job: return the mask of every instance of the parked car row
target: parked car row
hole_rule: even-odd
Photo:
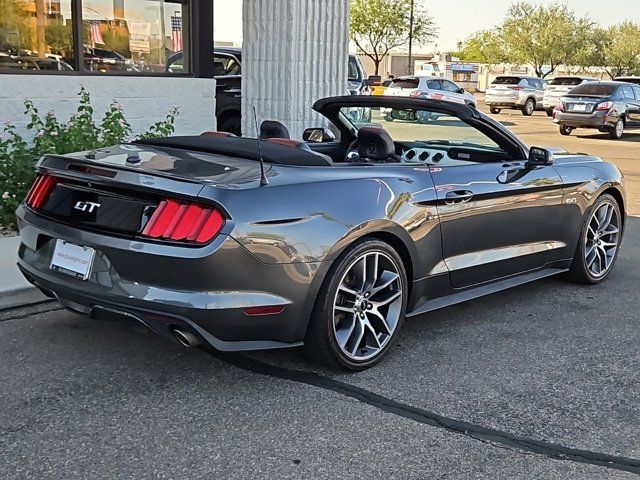
[[[558,126],[561,135],[569,135],[577,128],[591,128],[608,133],[614,139],[621,138],[626,128],[640,126],[640,77],[633,76],[619,77],[609,82],[586,76],[559,76],[547,82],[541,78],[513,75],[498,76],[486,91],[485,102],[492,114],[498,114],[505,108],[521,110],[524,116],[531,116],[535,110],[544,110]]]

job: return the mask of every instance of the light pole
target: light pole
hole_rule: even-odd
[[[414,70],[413,66],[412,53],[413,33],[414,13],[414,0],[410,0],[410,7],[409,30],[409,35],[408,58],[408,64],[406,70],[406,74],[413,74],[413,70]]]

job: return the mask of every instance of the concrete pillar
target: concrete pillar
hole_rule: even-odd
[[[242,109],[242,131],[245,136],[256,136],[252,107],[255,107],[259,123],[265,119],[276,119],[284,122],[290,130],[292,138],[300,138],[304,129],[313,126],[322,126],[321,117],[311,111],[311,105],[318,99],[326,96],[347,94],[348,33],[349,27],[349,0],[244,0],[243,7]]]

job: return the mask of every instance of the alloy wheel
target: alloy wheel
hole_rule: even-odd
[[[391,340],[400,320],[403,302],[403,290],[398,267],[392,258],[380,251],[369,251],[356,258],[348,267],[340,282],[333,302],[333,331],[336,342],[342,353],[352,360],[361,361],[369,360],[381,353]]]
[[[624,123],[622,120],[618,120],[618,121],[615,126],[615,133],[617,138],[618,138],[622,137],[624,129]]]
[[[585,261],[590,274],[597,278],[604,276],[609,270],[614,262],[619,244],[620,236],[620,220],[618,212],[614,205],[609,202],[603,202],[592,214],[587,229],[585,241]]]

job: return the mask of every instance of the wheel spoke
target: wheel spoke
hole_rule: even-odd
[[[378,319],[374,322],[376,323],[380,323],[385,330],[388,335],[391,335],[392,331],[392,330],[388,324],[386,319],[376,308],[372,309],[367,312],[369,321],[371,324],[371,319],[368,314],[370,314],[376,317]]]
[[[338,287],[339,291],[341,291],[347,293],[355,297],[357,294],[358,293],[354,290],[350,288],[343,283]]]
[[[366,326],[369,331],[375,342],[376,343],[375,348],[380,349],[382,348],[382,345],[378,337],[378,334],[370,323],[371,322],[367,321]]]
[[[606,229],[603,231],[602,236],[607,236],[619,233],[619,230],[615,225],[609,224]]]
[[[361,322],[356,319],[355,322],[355,326],[357,326],[358,333],[354,336],[355,340],[353,343],[349,342],[345,344],[345,348],[347,348],[352,356],[355,356],[357,351],[361,344],[365,333],[365,330]],[[350,343],[350,345],[347,344]]]
[[[378,280],[371,289],[371,298],[377,293],[383,290],[389,286],[399,278],[399,274],[385,270],[380,276]]]
[[[605,215],[603,221],[601,225],[601,230],[605,231],[607,227],[611,224],[611,220],[614,212],[614,207],[608,204],[605,204],[606,209],[605,211]]]
[[[349,313],[352,314],[353,314],[353,307],[348,307],[340,305],[335,305],[334,308],[336,311]]]
[[[336,331],[336,339],[340,347],[344,349],[347,343],[352,336],[356,327],[356,324],[359,323],[355,315],[351,315],[351,323],[345,328]]]
[[[382,307],[387,305],[401,296],[402,292],[400,291],[391,291],[389,292],[385,292],[385,294],[380,296],[383,298],[371,302],[374,306],[378,307]]]

